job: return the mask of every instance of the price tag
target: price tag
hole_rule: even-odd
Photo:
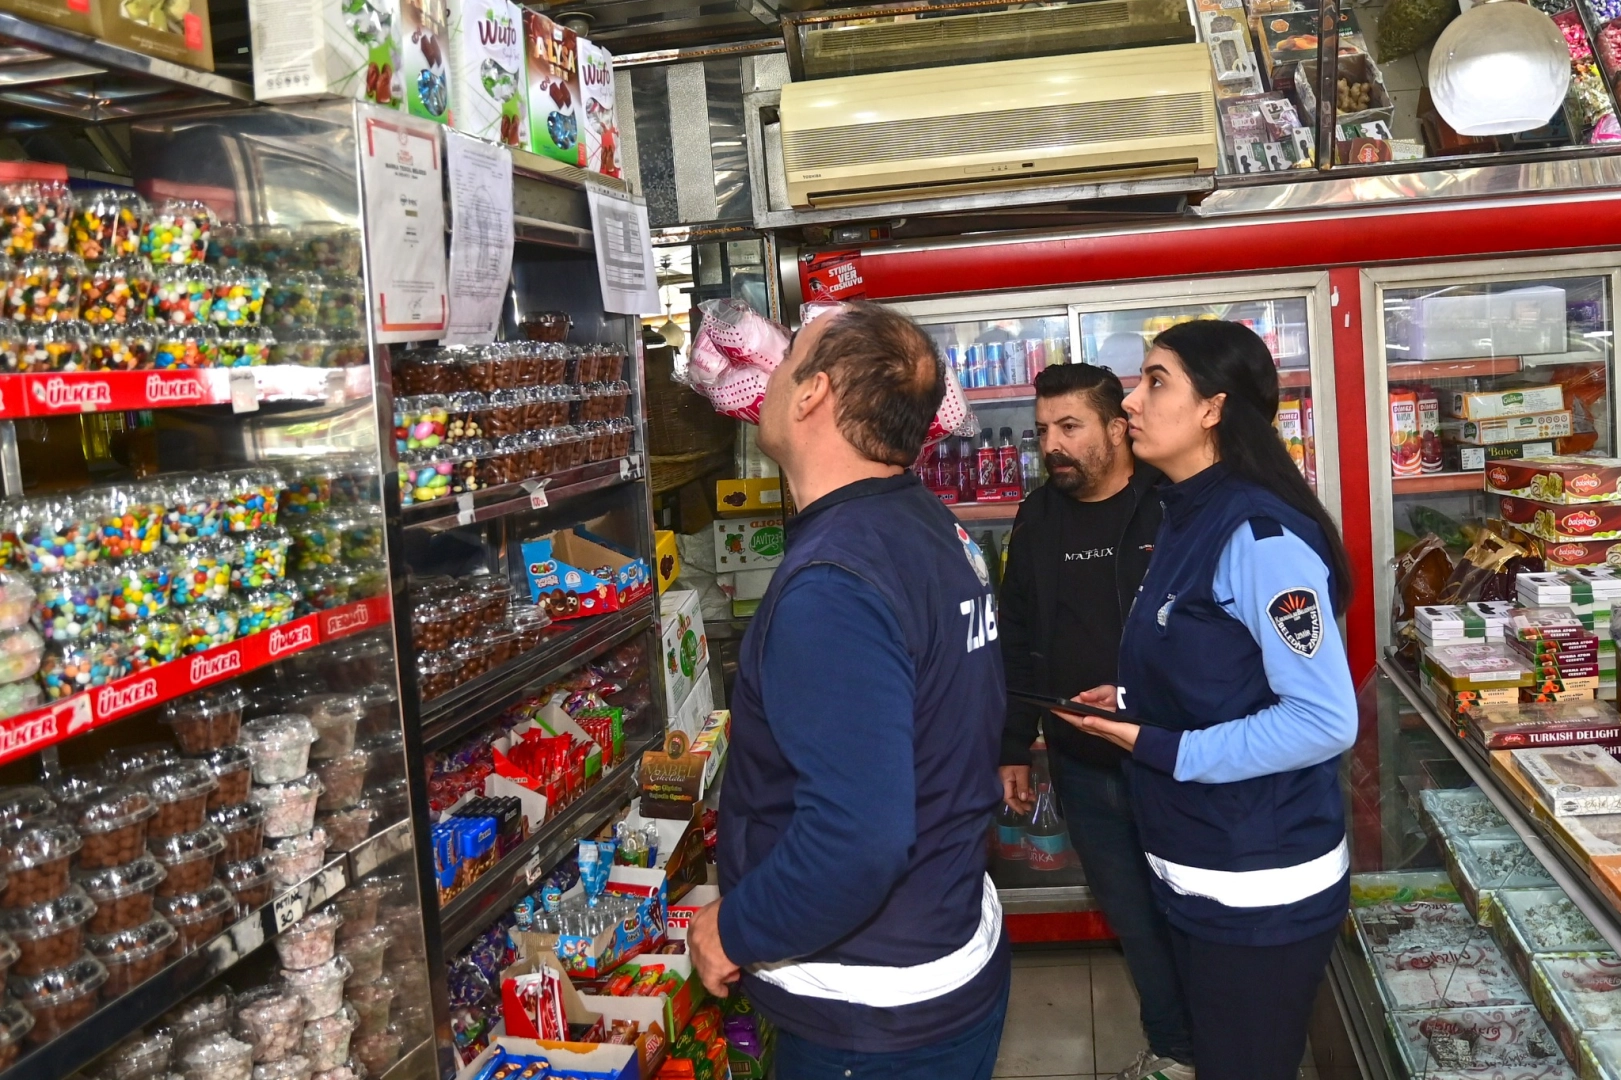
[[[458,513],[457,518],[458,524],[465,525],[474,523],[474,498],[472,493],[468,492],[457,496]]]
[[[620,459],[620,476],[621,480],[629,480],[632,474],[632,468],[631,461],[628,457]]]
[[[229,374],[229,389],[233,413],[258,411],[259,404],[256,379],[251,369],[232,369]]]
[[[276,897],[272,905],[276,933],[285,931],[303,917],[306,903],[303,893],[303,887]]]
[[[532,509],[544,509],[548,507],[549,503],[545,487],[541,487],[530,492],[530,504]]]
[[[538,851],[525,866],[524,871],[525,883],[531,886],[545,874],[545,869]]]

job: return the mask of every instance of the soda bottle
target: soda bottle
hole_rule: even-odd
[[[996,815],[995,829],[996,841],[995,857],[1008,861],[1026,861],[1028,854],[1024,842],[1026,819],[1005,802]]]
[[[976,476],[975,451],[972,441],[966,437],[960,437],[955,440],[957,444],[956,471],[959,499],[962,503],[975,501],[976,487]]]
[[[974,485],[978,492],[989,493],[998,487],[1000,478],[999,460],[991,428],[987,427],[982,430],[975,453],[975,472]]]
[[[1023,482],[1023,493],[1028,497],[1042,482],[1043,461],[1038,441],[1032,429],[1024,429],[1018,448],[1021,473]]]
[[[998,456],[999,462],[999,483],[1002,488],[1021,488],[1019,450],[1013,439],[1013,433],[1011,427],[1001,427],[999,434]]]
[[[1043,783],[1038,789],[1036,805],[1030,821],[1025,828],[1025,842],[1027,849],[1027,859],[1032,869],[1048,871],[1064,867],[1067,836],[1065,826],[1056,809],[1054,796],[1049,785]]]

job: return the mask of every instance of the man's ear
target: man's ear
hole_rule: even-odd
[[[1124,446],[1128,440],[1129,425],[1127,420],[1121,417],[1117,417],[1109,421],[1107,429],[1112,446],[1119,447]]]
[[[818,371],[812,377],[797,385],[794,391],[793,416],[796,421],[802,421],[825,404],[831,404],[832,394],[830,379],[825,371]]]

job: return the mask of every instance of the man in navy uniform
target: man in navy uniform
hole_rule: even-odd
[[[1001,797],[997,768],[1005,705],[994,599],[984,557],[949,511],[909,472],[944,394],[944,367],[932,340],[912,321],[879,305],[853,304],[824,316],[802,330],[768,384],[760,424],[760,448],[777,461],[800,512],[789,521],[787,550],[745,638],[732,703],[731,755],[720,807],[721,900],[700,912],[689,929],[689,947],[704,984],[720,995],[740,979],[752,1002],[779,1027],[778,1080],[982,1080],[992,1075],[1005,1014],[1011,966],[996,892],[985,873],[987,824]]]

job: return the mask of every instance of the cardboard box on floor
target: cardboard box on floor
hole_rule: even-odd
[[[98,36],[106,41],[147,55],[207,71],[214,71],[214,62],[207,0],[93,0],[99,25]]]
[[[709,672],[706,668],[700,674],[697,682],[679,706],[670,712],[668,726],[671,732],[681,731],[690,743],[696,739],[714,706],[712,682]]]
[[[544,605],[554,620],[588,617],[620,610],[654,593],[650,567],[643,560],[614,549],[569,529],[522,542],[521,548],[533,601]]]
[[[785,553],[785,530],[781,513],[740,518],[722,518],[712,523],[715,548],[715,563],[717,574],[749,569],[773,568],[780,564]]]
[[[691,693],[700,676],[708,670],[709,650],[698,593],[692,590],[683,589],[666,592],[660,601],[661,644],[663,683],[666,695],[666,714],[673,716]]]

